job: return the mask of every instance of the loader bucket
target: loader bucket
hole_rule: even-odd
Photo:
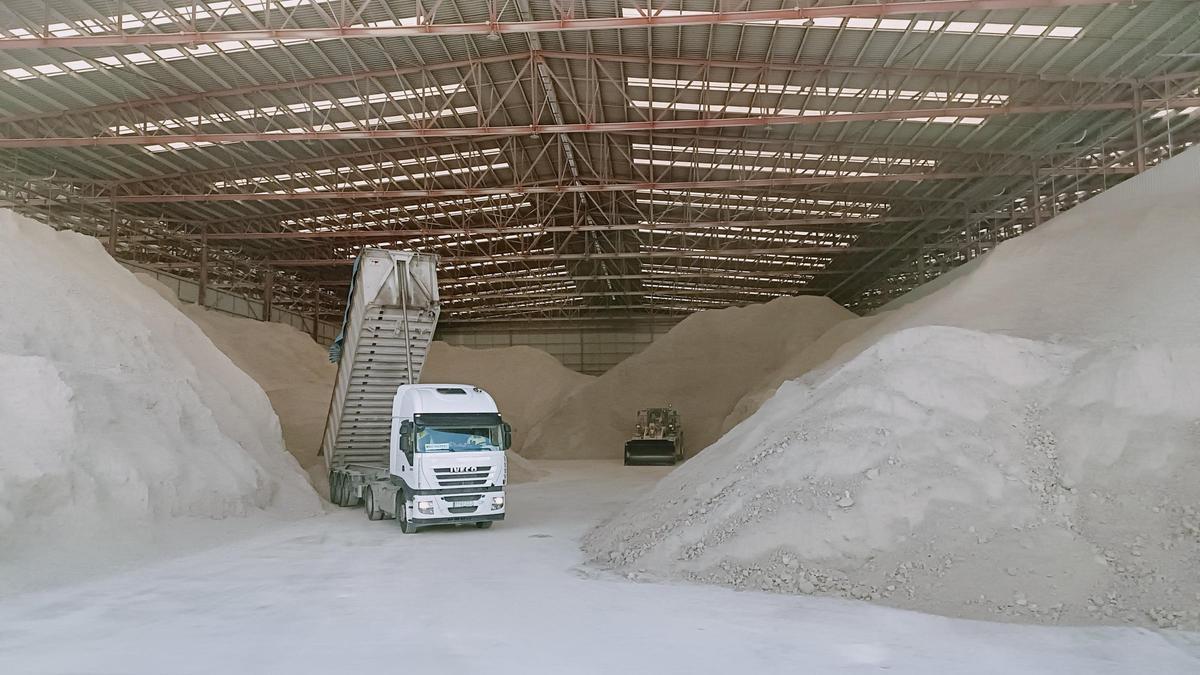
[[[667,465],[674,465],[678,459],[675,441],[667,439],[637,439],[627,441],[625,445],[624,465],[650,465],[654,464]]]

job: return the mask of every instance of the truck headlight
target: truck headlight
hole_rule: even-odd
[[[434,502],[427,500],[419,500],[417,503],[417,508],[420,513],[425,514],[434,514]]]
[[[504,497],[500,496],[492,497],[492,510],[498,510],[504,508]]]

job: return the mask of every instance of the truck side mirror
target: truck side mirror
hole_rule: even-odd
[[[399,432],[399,442],[400,448],[404,453],[411,464],[413,460],[413,444],[412,433],[413,425],[410,420],[405,420],[400,423]]]
[[[502,425],[502,445],[504,450],[510,449],[512,444],[512,428],[510,424],[505,421]]]

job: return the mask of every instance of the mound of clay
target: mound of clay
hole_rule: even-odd
[[[287,324],[259,321],[179,302],[174,292],[148,274],[136,274],[140,281],[156,291],[191,319],[218,348],[264,389],[279,419],[286,447],[310,474],[315,484],[322,484],[327,478],[323,458],[318,458],[337,365],[329,362],[327,349],[312,340],[310,336]]]
[[[475,349],[449,345],[443,342],[433,342],[421,378],[422,382],[431,383],[448,382],[472,384],[483,389],[493,396],[505,420],[512,425],[514,432],[513,452],[521,452],[532,429],[564,398],[595,378],[568,369],[550,354],[532,347],[520,346],[490,349]],[[517,476],[514,462],[509,475]],[[531,476],[537,472],[527,466]]]
[[[621,457],[625,441],[632,435],[637,409],[671,405],[680,411],[686,454],[691,455],[718,439],[726,418],[749,391],[761,389],[791,356],[802,351],[834,325],[855,316],[826,297],[783,297],[764,304],[704,311],[690,315],[640,353],[629,357],[567,398],[534,431],[525,446],[525,456],[562,459]]]
[[[0,367],[5,381],[0,393],[0,531],[0,561],[33,560],[96,544],[89,558],[134,539],[148,539],[180,517],[217,518],[265,513],[292,516],[319,513],[319,502],[294,461],[283,449],[279,425],[264,391],[214,347],[194,324],[112,260],[95,239],[51,229],[6,211],[0,213]]]
[[[1006,243],[941,288],[906,299],[841,348],[824,368],[785,385],[753,415],[588,537],[586,548],[599,562],[659,576],[789,592],[829,593],[951,615],[1028,621],[1126,623],[1195,629],[1200,627],[1200,509],[1195,486],[1200,483],[1200,271],[1194,263],[1200,248],[1200,152],[1192,150],[1078,207],[1031,233]]]
[[[849,319],[836,323],[812,343],[788,344],[783,351],[784,360],[777,368],[767,373],[760,381],[749,388],[725,419],[720,430],[722,434],[751,415],[761,407],[763,403],[772,397],[784,382],[795,379],[824,364],[846,343],[858,337],[878,321],[877,316]]]

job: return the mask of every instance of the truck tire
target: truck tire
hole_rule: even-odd
[[[337,506],[342,506],[341,488],[342,476],[340,472],[335,471],[331,471],[329,478],[329,494],[330,502]]]
[[[372,488],[368,486],[364,492],[365,511],[369,520],[373,521],[382,520],[384,514],[376,505]]]
[[[396,519],[403,534],[416,534],[417,528],[409,518],[406,499],[402,491],[396,494],[396,505],[395,507]]]

